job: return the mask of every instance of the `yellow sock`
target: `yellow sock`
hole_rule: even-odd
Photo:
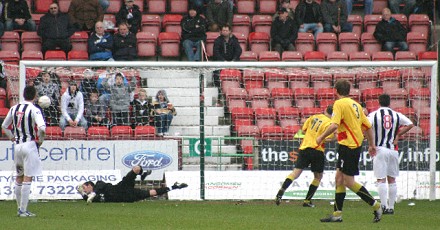
[[[333,214],[333,216],[338,217],[342,216],[342,211],[334,211]]]
[[[381,207],[381,203],[377,201],[376,200],[373,206],[372,206],[374,211],[376,211],[380,209]]]
[[[316,179],[314,179],[311,184],[315,186],[319,186],[320,181]]]
[[[354,185],[348,188],[353,191],[355,193],[359,192],[359,191],[362,187],[362,185],[356,182],[353,184]]]
[[[289,174],[286,178],[287,178],[293,181],[294,180],[294,176]]]
[[[340,186],[336,186],[336,193],[345,193],[346,191],[346,187],[343,185],[338,185]]]

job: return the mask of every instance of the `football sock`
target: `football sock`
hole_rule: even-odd
[[[15,190],[14,190],[16,198],[17,205],[18,209],[19,207],[20,209],[21,197],[22,184],[18,184],[16,181],[15,186]]]
[[[360,198],[371,206],[373,206],[375,202],[375,200],[368,191],[365,187],[360,184],[356,182],[355,182],[352,187],[349,187],[349,189],[357,194]]]
[[[21,195],[20,210],[23,211],[27,211],[28,201],[29,203],[29,198],[31,187],[31,182],[23,182],[22,187]]]
[[[166,193],[170,191],[171,189],[167,187],[163,187],[165,188],[161,188],[155,189],[157,194],[157,195],[161,195]]]
[[[293,181],[291,177],[290,179],[289,176],[288,176],[283,183],[281,188],[280,189],[277,194],[277,196],[283,196],[285,190],[290,186]]]
[[[389,201],[389,207],[390,209],[394,209],[394,205],[397,197],[397,187],[396,183],[391,183],[393,184],[389,184],[389,195],[388,193],[389,198],[388,203]]]
[[[314,195],[319,185],[320,181],[316,179],[314,179],[310,185],[309,188],[308,192],[306,196],[306,200],[310,201]]]
[[[343,205],[346,194],[346,190],[345,186],[341,185],[337,185],[339,186],[336,186],[335,200],[334,209],[335,212],[342,212]]]
[[[382,206],[387,207],[387,203],[388,191],[387,184],[384,182],[380,182],[377,184],[378,190],[378,191],[381,203]]]

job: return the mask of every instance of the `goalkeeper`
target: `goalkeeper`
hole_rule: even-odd
[[[311,165],[311,170],[314,174],[314,178],[309,187],[309,190],[303,203],[303,207],[316,207],[310,202],[315,193],[323,176],[324,164],[324,144],[320,145],[316,144],[316,138],[324,132],[330,124],[330,118],[333,111],[333,106],[329,105],[324,112],[324,114],[317,114],[309,117],[303,125],[302,130],[305,134],[304,138],[299,149],[300,149],[297,160],[295,164],[295,168],[287,177],[278,192],[275,201],[278,206],[281,202],[282,197],[285,191],[291,184],[291,183],[301,175],[303,169]],[[334,135],[329,135],[328,137],[332,137]]]
[[[144,172],[140,166],[134,166],[133,168],[118,184],[114,185],[110,183],[106,183],[102,181],[97,181],[96,184],[91,181],[88,181],[82,184],[77,187],[78,192],[84,197],[82,198],[88,202],[86,203],[99,202],[133,202],[143,200],[149,197],[160,195],[164,194],[170,191],[175,189],[179,189],[187,187],[188,185],[184,183],[176,183],[170,188],[168,187],[155,189],[145,190],[134,188],[135,184],[135,180],[138,175],[141,175],[141,180],[145,179],[147,175],[151,174],[151,170]]]

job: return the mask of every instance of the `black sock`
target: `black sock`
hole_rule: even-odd
[[[316,186],[312,184],[309,187],[309,189],[305,199],[310,201],[314,195],[318,187],[319,186]]]
[[[155,189],[157,194],[157,195],[161,195],[166,193],[170,191],[171,190],[167,187],[163,187],[165,188],[161,188]]]
[[[343,207],[344,199],[345,201],[346,191],[345,186],[341,185],[340,186],[336,186],[335,201],[334,207],[334,211],[342,211]]]
[[[292,181],[290,178],[286,178],[282,185],[282,186],[279,191],[278,190],[277,196],[283,196],[285,190],[291,185]]]
[[[370,205],[371,206],[373,206],[375,202],[375,200],[364,186],[362,186],[356,194],[364,201]]]

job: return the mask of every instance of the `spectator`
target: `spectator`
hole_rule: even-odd
[[[141,25],[142,17],[142,13],[140,10],[139,6],[134,4],[134,0],[125,0],[125,5],[122,6],[119,11],[116,15],[116,24],[118,25],[123,22],[125,22],[128,26],[131,33],[136,34],[138,31]]]
[[[6,4],[5,8],[6,30],[9,31],[15,30],[36,31],[36,23],[32,20],[31,15],[28,4],[27,4],[26,0],[9,0]]]
[[[229,24],[227,25],[232,25],[233,15],[233,9],[228,1],[229,0],[212,0],[208,3],[206,11],[206,16],[209,27],[209,31],[214,32],[216,32],[220,30],[224,25]]]
[[[86,102],[88,101],[90,97],[90,93],[94,91],[97,91],[97,82],[94,78],[94,73],[92,70],[88,69],[87,69],[83,71],[84,77],[84,78],[80,83],[80,87],[79,89],[81,93],[82,93],[84,97],[84,101]]]
[[[86,104],[86,110],[85,117],[88,123],[88,126],[108,126],[108,120],[105,115],[107,113],[104,109],[104,105],[102,105],[99,101],[99,95],[97,90],[95,89],[90,92],[89,100]]]
[[[288,11],[283,7],[279,12],[279,17],[272,23],[271,30],[272,45],[273,49],[281,54],[285,51],[293,51],[295,48],[293,44],[297,38],[298,34],[297,27],[295,23],[292,19],[288,17]]]
[[[104,79],[109,78],[108,80],[108,84],[110,85],[114,85],[115,83],[115,77],[116,75],[112,70],[108,69],[107,72],[104,73],[99,75],[97,82],[97,88],[100,95],[99,99],[102,105],[103,104],[104,105],[104,109],[106,112],[108,108],[110,103],[110,91],[106,89],[103,85],[103,83]],[[128,85],[128,82],[126,78],[124,76],[124,85]]]
[[[295,13],[290,7],[290,0],[282,0],[281,4],[280,9],[285,8],[288,12],[288,17],[294,20],[295,20]],[[279,11],[278,11],[274,14],[273,19],[274,22],[275,20],[275,19],[279,17]]]
[[[87,130],[87,122],[83,115],[84,111],[84,102],[83,95],[78,89],[76,81],[71,81],[68,88],[61,98],[61,109],[62,115],[60,119],[60,126],[63,131],[67,125],[74,127],[81,126]]]
[[[382,43],[382,50],[386,51],[390,51],[396,53],[394,48],[398,48],[401,51],[408,51],[408,46],[406,42],[407,31],[405,27],[397,20],[391,16],[391,10],[385,7],[382,11],[382,20],[377,24],[375,29],[374,36],[378,41]]]
[[[206,5],[211,1],[209,0],[189,0],[190,9],[192,7],[198,12],[201,14],[204,14],[205,12],[205,8],[206,10],[205,5]]]
[[[121,73],[117,73],[115,77],[115,85],[110,85],[108,81],[110,77],[104,78],[102,84],[110,93],[110,104],[112,116],[112,125],[130,125],[129,121],[130,121],[129,115],[130,99],[130,93],[133,92],[136,86],[136,77],[132,77],[131,84],[125,85],[124,82],[124,77]]]
[[[4,23],[4,19],[2,16],[0,19],[0,37],[2,37],[4,33],[5,29]],[[0,15],[3,15],[3,12],[4,6],[2,1],[0,1]],[[0,48],[1,50],[1,45]]]
[[[110,34],[106,32],[104,27],[103,22],[99,21],[95,24],[95,32],[92,33],[88,39],[88,48],[89,58],[90,60],[109,61],[114,61],[112,54],[113,42],[113,36]]]
[[[400,4],[404,3],[405,5],[403,9],[403,14],[404,14],[408,17],[412,12],[417,2],[416,0],[388,0],[388,4],[391,12],[393,14],[400,14]]]
[[[231,26],[227,25],[223,25],[221,29],[221,35],[214,41],[213,54],[214,60],[219,61],[239,61],[242,51],[238,40],[232,33]]]
[[[201,61],[201,42],[204,42],[206,39],[206,20],[200,16],[195,8],[191,7],[188,12],[188,15],[182,19],[181,23],[182,33],[182,40],[183,45],[188,61]],[[193,48],[197,49],[194,53]]]
[[[74,29],[71,23],[68,15],[60,12],[59,7],[57,3],[52,3],[49,7],[49,12],[44,15],[40,20],[40,24],[38,28],[38,34],[42,39],[42,51],[44,55],[47,50],[52,50],[59,47],[65,52],[69,52],[72,48],[70,37],[74,34]]]
[[[68,11],[71,21],[77,31],[81,31],[82,30],[87,31],[91,31],[95,25],[95,23],[99,21],[103,21],[104,14],[103,9],[99,4],[98,0],[72,0]]]
[[[156,95],[156,100],[153,104],[154,111],[155,117],[155,124],[157,131],[158,135],[162,136],[164,135],[168,135],[169,127],[173,118],[177,113],[174,107],[170,102],[168,98],[165,90],[159,90]]]
[[[348,32],[352,32],[352,24],[346,21],[348,17],[347,10],[347,6],[344,0],[326,0],[321,3],[321,10],[323,18],[324,26],[324,32],[331,32],[335,33]]]
[[[129,31],[128,26],[126,23],[121,23],[118,27],[118,33],[114,35],[113,40],[114,44],[113,45],[113,56],[115,60],[120,61],[129,61],[133,60],[137,58],[137,49],[136,44],[137,40],[135,35]]]
[[[99,4],[102,8],[103,9],[103,13],[106,13],[106,11],[108,8],[110,4],[108,0],[99,0]]]
[[[316,39],[318,33],[322,33],[324,29],[322,23],[323,19],[320,5],[314,0],[306,0],[300,2],[296,8],[296,22],[299,26],[299,32],[309,32],[309,31],[313,32]]]
[[[48,96],[51,100],[51,105],[47,108],[43,110],[44,116],[49,126],[59,125],[59,119],[60,113],[58,108],[59,108],[60,93],[60,89],[59,85],[58,85],[52,81],[51,82],[51,77],[49,72],[42,72],[41,76],[42,80],[39,84],[35,86],[37,93],[37,97],[46,96]]]
[[[151,106],[149,102],[147,97],[147,93],[145,89],[141,88],[138,92],[138,98],[133,101],[134,112],[135,116],[135,125],[138,126],[149,125],[150,123],[150,115],[152,111]]]
[[[373,0],[364,0],[364,14],[367,15],[372,14],[373,10]],[[347,14],[350,15],[351,15],[352,12],[353,2],[355,2],[358,0],[346,0],[347,8]]]

